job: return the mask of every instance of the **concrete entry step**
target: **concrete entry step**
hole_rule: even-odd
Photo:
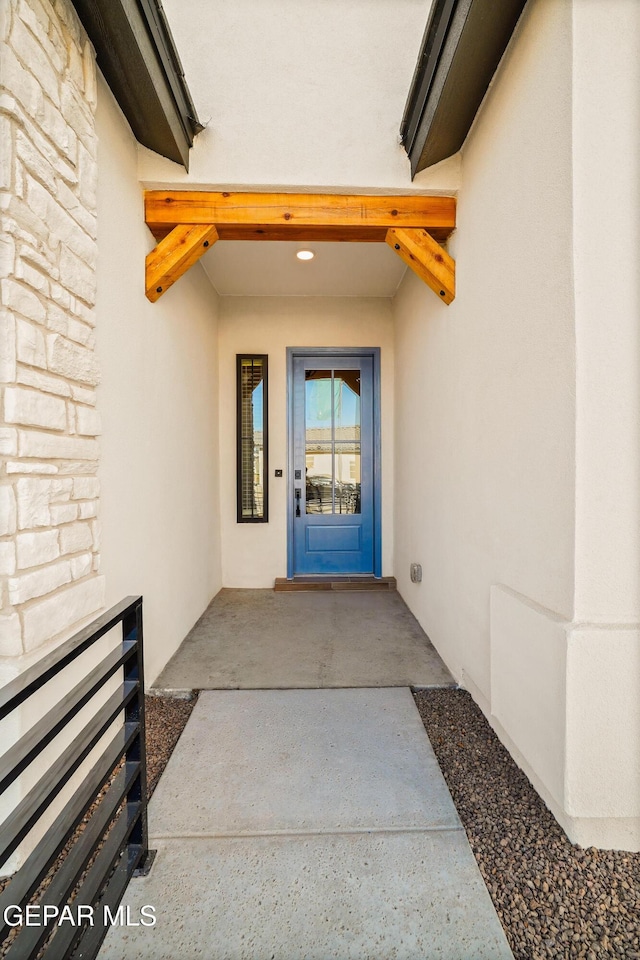
[[[203,689],[262,689],[417,686],[455,686],[454,679],[396,590],[338,590],[279,592],[273,590],[222,589],[153,685],[164,692]]]
[[[276,578],[274,588],[275,592],[288,592],[326,590],[379,590],[386,591],[397,589],[396,577],[343,576],[298,576],[291,579],[283,578]]]

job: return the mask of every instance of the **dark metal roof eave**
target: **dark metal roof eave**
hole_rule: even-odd
[[[96,51],[97,63],[139,142],[165,157],[183,165],[188,170],[190,149],[194,137],[201,129],[173,39],[160,0],[71,0]]]
[[[527,0],[434,0],[405,109],[400,132],[403,144],[410,158],[412,175],[456,153],[462,146],[523,10]]]

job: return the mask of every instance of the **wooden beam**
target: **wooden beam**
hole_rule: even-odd
[[[354,242],[381,243],[385,242],[388,226],[372,227],[367,226],[355,227],[268,225],[242,224],[217,224],[219,240],[244,241],[242,240],[288,241],[306,244],[321,242]],[[451,234],[451,227],[429,227],[429,233],[439,242],[445,242]],[[152,231],[157,242],[168,235],[173,227],[169,225],[156,225]]]
[[[387,231],[386,241],[398,254],[401,258],[446,304],[450,304],[455,296],[455,261],[425,229],[398,229],[392,228]]]
[[[241,193],[198,191],[163,191],[145,192],[145,221],[154,234],[178,224],[216,224],[221,238],[226,228],[241,231],[245,229],[262,239],[301,239],[293,234],[296,229],[310,228],[308,239],[318,238],[315,230],[334,230],[333,238],[357,241],[365,238],[358,235],[358,231],[370,232],[372,228],[380,228],[380,242],[383,238],[382,231],[392,227],[415,227],[438,230],[445,240],[455,227],[455,197],[409,195],[399,196],[380,196],[316,194]]]
[[[150,301],[155,302],[218,240],[218,233],[215,226],[210,224],[199,225],[189,224],[179,224],[147,255],[145,267],[146,295]]]

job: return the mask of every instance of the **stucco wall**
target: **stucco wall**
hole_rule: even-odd
[[[576,614],[582,620],[624,623],[640,619],[640,433],[638,363],[640,352],[640,216],[640,59],[640,5],[634,0],[608,0],[607,4],[574,2],[573,105],[574,147],[574,220],[578,417]]]
[[[637,434],[637,228],[628,195],[637,192],[637,128],[631,121],[638,94],[629,65],[637,45],[637,6],[623,2],[606,5],[534,0],[528,6],[463,150],[457,233],[450,244],[457,261],[457,299],[446,309],[408,273],[396,298],[396,574],[402,594],[462,684],[469,689],[572,838],[581,843],[632,848],[640,845],[638,753],[640,726],[635,690],[640,682],[637,619],[638,562],[637,453],[632,437]],[[409,583],[408,562],[423,562],[423,584]],[[608,218],[606,236],[620,237],[623,253],[602,243],[602,218]],[[586,618],[609,626],[595,630]],[[422,429],[411,427],[419,415]]]
[[[407,600],[420,615],[458,677],[473,684],[485,699],[490,698],[488,592],[491,583],[503,583],[562,615],[571,617],[573,597],[574,350],[571,245],[571,60],[571,12],[565,3],[551,1],[530,7],[463,153],[463,182],[458,203],[458,228],[450,248],[457,261],[457,297],[447,308],[408,271],[395,301],[396,338],[396,574]],[[411,560],[423,562],[425,576],[421,586],[409,584],[408,569]]]
[[[220,537],[218,517],[218,472],[217,295],[198,264],[155,305],[144,297],[144,256],[155,244],[144,223],[141,189],[136,176],[136,144],[106,84],[99,79],[96,121],[99,140],[97,313],[99,319],[98,348],[103,374],[97,401],[103,423],[100,471],[102,494],[102,571],[106,578],[108,603],[116,602],[126,595],[141,593],[144,597],[146,680],[150,684],[221,586]]]
[[[230,587],[272,587],[276,577],[286,577],[287,547],[286,534],[287,484],[286,348],[290,346],[345,347],[381,347],[382,434],[382,546],[383,576],[393,573],[393,333],[390,301],[386,299],[221,297],[219,354],[220,410],[221,513],[223,584]],[[267,524],[237,524],[236,519],[236,433],[235,410],[236,384],[236,353],[265,353],[269,355],[269,449],[270,518]],[[283,468],[283,478],[274,478],[276,468]]]
[[[573,203],[576,347],[576,547],[575,622],[569,634],[567,661],[567,746],[566,807],[573,819],[591,818],[585,826],[577,825],[576,834],[590,840],[611,817],[617,819],[616,844],[640,848],[640,483],[640,325],[640,181],[640,6],[633,0],[611,0],[606,4],[573,1]]]
[[[323,190],[361,188],[376,191],[392,188],[419,189],[425,181],[449,188],[459,172],[456,160],[412,183],[408,158],[398,139],[401,118],[432,0],[324,0],[320,3],[280,0],[166,0],[164,5],[199,116],[208,127],[196,138],[187,175],[179,165],[163,160],[145,148],[140,148],[140,176],[145,182],[162,184],[173,182],[263,189],[317,187]]]

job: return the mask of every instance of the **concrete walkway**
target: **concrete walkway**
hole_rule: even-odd
[[[453,683],[452,677],[426,635],[397,592],[357,592],[277,593],[272,590],[223,589],[215,598],[154,684],[158,690],[227,689],[269,689],[447,685]]]
[[[158,855],[149,877],[132,881],[124,898],[134,919],[143,904],[156,907],[157,926],[112,928],[100,954],[101,960],[303,960],[424,960],[507,960],[512,956],[408,688],[348,690],[224,691],[203,692],[150,803],[150,834]]]

